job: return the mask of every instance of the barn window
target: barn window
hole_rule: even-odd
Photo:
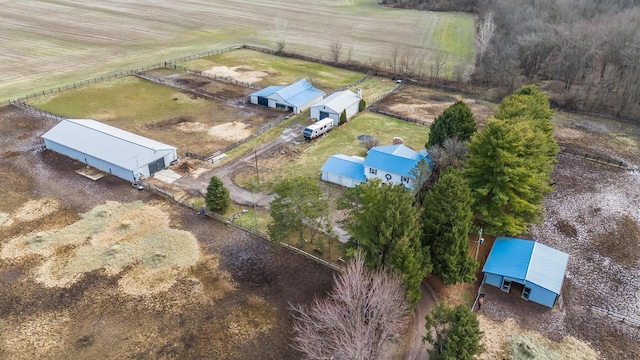
[[[402,182],[409,183],[410,179],[409,177],[403,176],[402,175],[401,180]]]
[[[523,290],[522,294],[522,298],[526,300],[529,300],[530,292],[531,292],[531,288],[527,287],[526,286]]]
[[[502,285],[501,290],[505,292],[509,292],[510,290],[511,285],[511,281],[507,279],[503,279],[503,281]]]
[[[370,168],[369,173],[375,175],[377,175],[377,169],[373,168]]]

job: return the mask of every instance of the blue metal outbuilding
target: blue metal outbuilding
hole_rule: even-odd
[[[285,109],[290,108],[294,114],[300,113],[322,99],[325,93],[315,87],[305,79],[302,79],[297,82],[287,86],[271,86],[250,94],[250,102],[254,104],[264,105],[273,108],[280,108]]]
[[[535,241],[503,237],[497,237],[488,258],[483,270],[485,274],[483,282],[497,287],[506,292],[510,291],[512,283],[522,284],[524,288],[522,294],[523,299],[532,301],[549,307],[553,307],[560,295],[568,261],[569,255]]]

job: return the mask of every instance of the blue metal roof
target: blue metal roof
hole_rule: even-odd
[[[482,272],[496,274],[529,282],[559,294],[563,282],[568,260],[568,254],[552,248],[535,241],[503,237],[501,236],[496,238],[495,242]]]
[[[366,178],[364,174],[364,167],[363,165],[364,159],[357,157],[340,154],[330,157],[321,168],[321,172],[328,172],[337,174],[349,178],[364,182]]]
[[[249,95],[252,96],[266,97],[275,93],[280,90],[285,88],[285,86],[269,86],[267,87],[262,89],[258,91],[251,94]]]
[[[325,94],[324,92],[316,88],[310,83],[305,79],[301,80],[288,86],[276,92],[283,100],[290,104],[294,106],[300,106],[305,104],[311,100]]]
[[[379,146],[370,149],[365,160],[364,165],[396,174],[404,176],[411,176],[410,171],[417,165],[420,160],[425,159],[429,164],[429,159],[426,151],[417,152],[406,146],[401,144],[397,145]]]
[[[135,170],[168,153],[177,151],[175,147],[93,120],[89,119],[65,119],[41,136],[43,138],[117,165],[126,169]]]

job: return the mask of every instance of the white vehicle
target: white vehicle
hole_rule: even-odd
[[[330,118],[325,118],[314,123],[310,125],[303,130],[303,133],[305,140],[310,140],[315,138],[326,133],[332,129],[334,125],[334,120]]]

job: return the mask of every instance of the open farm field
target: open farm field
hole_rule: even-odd
[[[186,75],[169,75],[167,77],[178,83],[189,85],[199,85],[214,93],[227,97],[227,101],[215,99],[209,99],[180,91],[174,88],[131,76],[103,82],[31,100],[29,104],[45,110],[72,118],[90,118],[178,147],[179,153],[191,152],[206,155],[249,136],[261,127],[284,117],[284,112],[253,105],[239,106],[238,99],[244,100],[248,94],[254,90],[236,85],[219,82],[205,78],[196,78]]]
[[[15,107],[0,107],[0,178],[2,182],[0,209],[0,329],[0,358],[29,359],[71,358],[78,359],[100,358],[181,359],[207,358],[226,359],[299,359],[301,355],[291,348],[289,339],[290,319],[288,303],[309,303],[315,295],[321,295],[330,287],[332,272],[325,267],[281,249],[274,248],[264,241],[159,197],[148,191],[137,191],[126,182],[108,175],[95,182],[74,172],[84,165],[42,149],[40,135],[54,125],[54,121],[31,117]]]
[[[343,42],[342,60],[347,60],[349,52],[352,60],[377,63],[383,66],[395,48],[406,49],[426,58],[439,53],[446,55],[448,65],[471,65],[474,58],[474,20],[472,15],[391,9],[380,7],[374,0],[355,0],[345,1],[323,0],[313,2],[294,0],[285,4],[277,0],[250,1],[246,0],[222,0],[214,2],[169,2],[161,4],[151,0],[86,2],[76,1],[55,2],[39,0],[3,2],[0,11],[0,75],[0,100],[15,98],[39,90],[61,85],[115,71],[128,69],[231,45],[247,43],[274,48],[277,41],[285,41],[287,50],[325,58],[331,58],[330,43],[337,41]],[[287,25],[276,31],[275,18],[282,18]]]

